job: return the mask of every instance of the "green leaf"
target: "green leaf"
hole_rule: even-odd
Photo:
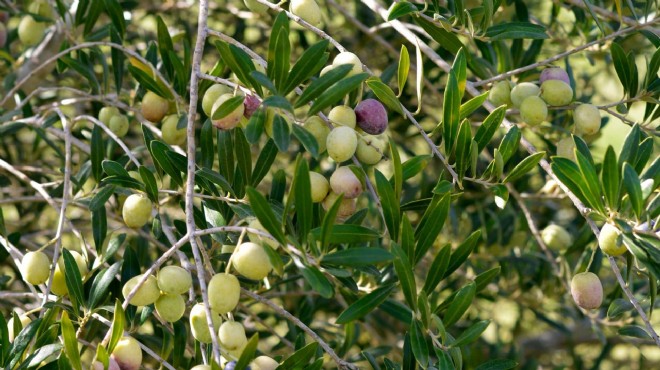
[[[246,137],[250,143],[254,145],[254,144],[258,143],[259,139],[264,131],[264,127],[266,119],[266,109],[258,109],[250,118],[246,127],[245,132]]]
[[[293,108],[299,108],[320,95],[336,82],[339,81],[351,71],[353,66],[349,64],[338,66],[333,68],[322,76],[313,81],[303,92],[298,98]]]
[[[289,39],[289,20],[285,13],[279,13],[274,22],[269,43],[267,60],[268,64],[267,72],[268,76],[275,84],[280,91],[284,90],[285,85],[288,75],[290,65],[291,47]]]
[[[451,70],[455,71],[459,89],[459,102],[463,98],[466,85],[467,77],[467,60],[466,55],[465,48],[461,48],[458,52],[455,58]]]
[[[636,325],[626,325],[618,330],[619,335],[631,337],[643,339],[652,339],[648,333],[645,329],[640,326]]]
[[[620,199],[621,177],[617,161],[616,155],[612,146],[608,146],[605,155],[603,163],[601,176],[604,192],[605,199],[611,210],[617,210],[619,205]]]
[[[506,164],[508,161],[518,149],[521,137],[521,133],[517,126],[512,126],[509,130],[505,135],[498,149],[501,155],[503,160],[503,164]],[[483,145],[486,146],[487,142]]]
[[[258,95],[263,96],[263,92],[259,83],[251,76],[251,72],[256,69],[253,62],[245,52],[234,45],[230,45],[223,41],[216,41],[215,45],[221,56],[221,60],[227,65],[240,81],[255,88]]]
[[[636,172],[629,163],[624,163],[623,172],[623,183],[626,190],[629,196],[633,211],[634,211],[638,219],[641,219],[642,214],[644,210],[644,200],[641,187],[640,181],[638,176]]]
[[[327,242],[331,244],[354,243],[363,243],[373,241],[378,239],[381,237],[380,233],[372,229],[360,225],[344,224],[333,224],[330,229]],[[323,232],[323,228],[316,228],[311,231],[315,238],[322,237]]]
[[[624,90],[624,94],[628,92],[628,83],[633,77],[629,73],[628,60],[624,50],[618,43],[615,42],[611,44],[610,50],[615,70]],[[633,78],[638,78],[636,76]]]
[[[241,128],[236,128],[234,131],[234,147],[237,163],[238,168],[243,178],[243,183],[247,184],[251,183],[252,171],[252,155],[250,146]]]
[[[404,178],[403,177],[403,167],[401,162],[401,158],[396,144],[392,138],[390,138],[389,142],[392,164],[394,172],[393,178],[390,180],[393,180],[394,194],[395,199],[401,199]]]
[[[63,311],[60,322],[62,335],[64,342],[64,350],[72,366],[76,370],[82,370],[82,367],[79,350],[78,349],[78,342],[74,328],[67,311]]]
[[[627,299],[622,298],[618,298],[613,300],[609,307],[608,306],[607,317],[610,319],[618,319],[621,315],[634,309],[634,307],[631,302]]]
[[[332,231],[336,225],[335,226],[335,221],[338,211],[343,199],[343,194],[339,194],[339,195],[329,210],[327,210],[322,222],[320,238],[321,246],[322,250],[327,250],[327,246],[331,243]]]
[[[478,151],[481,152],[488,144],[497,130],[500,126],[503,120],[506,113],[506,106],[501,106],[491,112],[478,129],[475,135],[474,139],[478,144]]]
[[[380,171],[375,170],[376,186],[378,194],[381,200],[385,221],[391,240],[396,241],[398,238],[401,216],[399,206],[399,202],[395,195],[391,185]]]
[[[125,326],[126,322],[125,314],[119,298],[115,302],[113,320],[111,326],[111,334],[110,339],[107,346],[107,352],[111,354],[119,341],[123,336]]]
[[[278,114],[276,114],[273,120],[273,139],[279,151],[283,152],[287,152],[290,142],[290,127],[286,120]]]
[[[216,110],[212,112],[212,120],[218,120],[223,118],[227,116],[234,111],[239,107],[243,105],[245,97],[240,95],[230,98],[221,104]]]
[[[255,333],[246,344],[234,369],[237,370],[243,370],[247,369],[251,361],[254,359],[259,341],[259,334]]]
[[[531,155],[527,157],[519,163],[516,166],[505,178],[502,183],[512,182],[520,178],[532,170],[541,160],[545,156],[545,152],[539,152]]]
[[[326,62],[328,58],[326,51],[329,44],[329,40],[323,40],[306,49],[290,71],[286,85],[282,90],[282,94],[285,95],[292,91],[296,87],[308,79],[316,73],[319,65],[319,60],[325,58]]]
[[[450,258],[451,252],[451,246],[452,245],[448,244],[442,247],[434,259],[429,269],[424,285],[423,290],[427,292],[432,293],[440,282],[441,282],[449,265]]]
[[[395,285],[384,285],[374,290],[356,301],[343,311],[336,320],[336,324],[345,324],[360,319],[382,304],[391,294],[395,287]]]
[[[388,22],[399,18],[408,14],[414,13],[418,11],[417,7],[413,4],[407,1],[401,1],[394,4],[390,9],[387,19]]]
[[[623,147],[619,155],[619,168],[623,168],[623,163],[627,162],[631,164],[636,163],[638,150],[640,145],[641,130],[638,124],[635,124],[630,131],[626,137]]]
[[[183,180],[181,175],[181,171],[175,168],[168,155],[168,152],[171,152],[170,148],[166,145],[159,141],[155,140],[151,142],[151,146],[152,154],[156,163],[162,168],[164,172],[170,176],[172,181],[177,187],[181,187],[183,184]]]
[[[448,276],[456,270],[465,262],[476,246],[481,236],[481,231],[477,230],[472,233],[464,242],[460,244],[452,254],[450,260],[449,264],[443,278]]]
[[[589,202],[583,193],[581,189],[586,188],[586,184],[583,183],[582,176],[577,165],[574,162],[567,158],[557,157],[553,157],[553,161],[551,165],[552,170],[560,181],[574,193],[585,205],[590,206]]]
[[[460,40],[455,34],[444,29],[440,27],[436,24],[421,17],[416,17],[414,20],[443,48],[454,54],[458,53],[459,50],[464,47],[464,46]]]
[[[256,162],[253,170],[252,181],[252,186],[257,186],[263,179],[268,173],[277,155],[278,151],[276,144],[273,140],[269,140],[266,144],[262,149],[260,154]]]
[[[278,108],[285,110],[289,112],[294,113],[293,108],[289,101],[283,96],[276,95],[274,96],[270,96],[264,99],[262,103],[265,107],[269,107]]]
[[[486,362],[478,366],[475,370],[508,370],[516,368],[519,365],[516,361],[508,359],[495,359]]]
[[[275,370],[289,370],[305,368],[308,364],[310,360],[314,357],[317,351],[318,346],[318,342],[311,342],[311,343],[302,348],[298,350],[292,355],[282,362]]]
[[[376,265],[375,264],[392,261],[393,257],[391,253],[384,249],[376,247],[366,248],[358,247],[360,248],[350,248],[342,250],[326,255],[322,258],[321,263],[326,264],[345,266]]]
[[[394,265],[396,273],[399,279],[401,288],[410,308],[416,309],[417,295],[417,290],[412,266],[404,251],[396,243],[392,243],[391,250],[394,256]]]
[[[102,136],[102,130],[99,126],[95,125],[92,130],[91,145],[91,151],[90,155],[92,174],[94,178],[97,182],[101,181],[102,172],[103,172],[102,164],[104,157],[104,142]]]
[[[402,173],[403,181],[410,179],[424,170],[430,161],[433,157],[430,155],[420,155],[411,158],[404,162],[402,166]]]
[[[154,175],[149,169],[144,166],[139,166],[139,172],[140,176],[144,182],[146,192],[152,202],[158,203],[159,199],[158,194],[158,188],[156,180]]]
[[[460,125],[456,142],[455,152],[456,162],[456,172],[461,180],[471,165],[471,145],[472,141],[471,124],[466,118]]]
[[[156,80],[144,71],[134,66],[129,64],[128,69],[131,74],[138,82],[142,86],[146,89],[153,92],[162,97],[168,100],[174,99],[172,93],[163,83]]]
[[[469,284],[460,289],[450,304],[443,318],[443,322],[447,328],[457,322],[465,313],[470,306],[474,298],[476,291],[476,287],[475,283],[469,283]]]
[[[546,39],[550,37],[546,33],[545,27],[541,25],[524,22],[510,22],[506,23],[501,23],[490,27],[486,30],[485,35],[487,37],[492,41],[508,39]]]
[[[372,90],[379,100],[391,109],[398,113],[403,114],[401,104],[394,93],[390,87],[385,84],[377,77],[370,77],[366,82],[367,86]]]
[[[10,347],[8,356],[5,358],[9,360],[9,366],[5,367],[8,369],[13,369],[16,365],[22,358],[23,354],[27,348],[34,338],[42,322],[42,318],[38,318],[27,325],[14,339]],[[18,321],[20,322],[20,320],[15,320],[15,322]]]
[[[500,274],[501,268],[499,265],[486,271],[480,274],[475,278],[476,290],[478,293],[482,290]]]
[[[318,148],[318,144],[315,137],[308,131],[303,127],[299,125],[292,125],[293,131],[294,136],[301,142],[305,149],[307,151],[315,158],[319,158]]]
[[[417,243],[415,250],[415,256],[413,260],[414,265],[420,262],[436,240],[442,228],[449,213],[449,207],[452,196],[448,193],[443,194],[435,194],[431,203],[422,217],[415,231]]]
[[[292,187],[294,194],[296,209],[296,218],[300,239],[305,245],[307,240],[307,235],[312,227],[313,211],[313,206],[311,192],[311,187],[309,169],[307,162],[299,155]]]
[[[112,184],[108,186],[105,186],[101,188],[99,192],[97,192],[91,200],[88,207],[89,207],[90,211],[95,211],[105,206],[105,204],[110,197],[114,194],[115,188]]]
[[[490,320],[483,320],[475,323],[462,332],[460,336],[456,339],[452,346],[457,347],[469,344],[479,338],[480,335],[486,330],[490,323]]]
[[[322,297],[327,298],[331,298],[334,294],[334,288],[331,282],[327,278],[324,274],[315,267],[306,266],[301,264],[299,267],[299,269],[305,279],[315,291],[317,291]]]
[[[580,150],[576,150],[576,159],[586,187],[583,188],[583,193],[589,200],[592,207],[604,214],[605,212],[603,207],[601,186],[594,165],[589,161],[590,157],[586,158]]]
[[[359,73],[337,82],[321,94],[313,103],[308,112],[308,116],[313,115],[337,102],[347,94],[361,85],[364,80],[369,76],[367,73]]]
[[[418,320],[413,320],[410,330],[411,346],[415,358],[419,364],[423,369],[427,369],[429,362],[429,355],[428,346],[426,342],[426,336],[422,328],[422,326]]]
[[[119,273],[122,264],[118,262],[109,267],[101,270],[94,279],[89,296],[87,306],[91,309],[93,309],[106,298],[111,283],[115,280],[115,276]]]
[[[447,85],[444,95],[443,110],[443,139],[446,153],[453,153],[453,151],[458,134],[460,121],[459,122],[460,108],[460,94],[456,72],[452,70],[449,74]]]
[[[485,92],[482,94],[474,97],[463,104],[461,106],[459,114],[459,120],[462,120],[466,118],[483,105],[488,98],[489,92]],[[486,123],[485,121],[480,128]]]
[[[117,176],[130,177],[129,173],[125,170],[123,166],[117,162],[110,160],[103,160],[101,164],[104,172],[109,176]]]
[[[62,254],[64,262],[65,271],[64,272],[66,285],[75,313],[77,314],[80,305],[83,305],[84,301],[82,282],[82,278],[76,262],[73,256],[69,250],[62,248]]]
[[[261,225],[281,244],[285,245],[287,244],[285,235],[279,222],[272,209],[265,197],[255,189],[251,187],[247,187],[246,189],[250,204]]]
[[[410,58],[408,50],[405,45],[402,45],[401,48],[398,66],[397,74],[397,78],[399,93],[398,97],[402,94],[407,80],[410,68]],[[395,5],[396,6],[403,3],[400,2]]]

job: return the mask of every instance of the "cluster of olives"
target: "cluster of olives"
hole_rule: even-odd
[[[21,262],[21,272],[24,280],[28,283],[34,285],[39,285],[47,282],[50,274],[50,259],[43,251],[33,251],[25,254]],[[68,291],[66,283],[64,261],[61,255],[56,266],[51,287],[51,291],[55,294],[61,296],[66,295]],[[85,258],[79,253],[74,250],[70,251],[75,261],[83,281],[89,270]]]
[[[585,309],[598,309],[602,303],[603,297],[603,289],[602,284],[597,275],[591,272],[583,272],[575,275],[571,282],[571,293],[574,300],[577,305]],[[628,250],[621,241],[619,229],[614,225],[610,223],[606,223],[601,229],[598,238],[598,244],[603,253],[609,256],[619,256],[624,254]],[[543,242],[550,248],[557,250],[564,249],[573,243],[573,238],[567,230],[559,225],[551,224],[541,231],[541,235]]]
[[[24,15],[20,21],[18,27],[17,32],[19,40],[27,47],[35,46],[41,41],[45,33],[47,24],[40,19],[35,19],[34,15],[45,18],[53,18],[53,9],[47,0],[34,0],[28,8],[28,14]],[[4,46],[3,37],[0,36],[0,46]],[[4,25],[0,27],[0,34],[2,34],[4,29]],[[6,42],[6,37],[4,41]]]
[[[290,12],[310,24],[318,28],[322,26],[322,15],[321,9],[315,0],[291,0],[289,7]],[[245,6],[251,11],[258,14],[264,14],[268,11],[269,7],[256,0],[244,0]],[[270,2],[276,2],[272,0],[267,0]]]
[[[501,81],[494,84],[489,94],[489,100],[496,106],[504,105],[511,106],[519,109],[521,118],[525,123],[531,126],[537,126],[546,120],[548,115],[548,106],[567,106],[573,101],[573,91],[570,85],[570,80],[566,71],[558,67],[551,67],[543,70],[540,75],[539,80],[540,86],[530,82],[524,82],[514,85],[507,81]],[[600,113],[596,106],[589,104],[580,104],[573,110],[574,131],[576,135],[594,135],[599,131],[601,123]],[[557,155],[569,158],[574,158],[574,142],[569,136],[557,142]]]
[[[242,105],[237,106],[233,111],[221,118],[212,120],[213,125],[219,129],[228,130],[238,126],[240,124],[246,122],[245,119],[249,119],[261,104],[260,100],[252,94],[246,94]],[[212,117],[213,114],[221,105],[234,96],[231,88],[222,84],[214,84],[207,89],[202,99],[202,109],[207,116]],[[259,70],[264,70],[259,64],[255,64]]]
[[[129,304],[136,306],[146,306],[154,303],[157,312],[162,319],[168,322],[174,322],[179,320],[184,314],[186,305],[182,294],[186,293],[192,286],[192,278],[188,271],[178,266],[166,266],[158,271],[157,277],[150,275],[147,279],[138,289],[132,298],[130,299]],[[143,275],[139,275],[132,278],[125,283],[122,289],[122,293],[125,299],[138,283],[142,279]]]

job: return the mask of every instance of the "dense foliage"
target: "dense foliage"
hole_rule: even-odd
[[[0,0],[0,285],[0,367],[7,369],[322,369],[423,369],[651,368],[660,366],[660,321],[655,310],[660,275],[660,39],[657,1],[585,0],[524,1],[516,0],[383,1],[379,0],[209,0],[153,1],[131,0]]]

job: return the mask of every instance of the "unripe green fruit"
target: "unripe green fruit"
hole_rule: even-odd
[[[221,253],[224,254],[230,254],[234,252],[236,248],[236,246],[234,245],[222,245],[221,249]]]
[[[178,123],[180,117],[176,115],[169,115],[163,119],[161,128],[163,141],[170,145],[183,145],[186,141],[187,130],[185,126],[181,129],[177,128]]]
[[[14,333],[14,318],[12,314],[12,317],[8,320],[7,324],[8,332],[8,339],[11,343],[19,333]],[[24,328],[32,322],[32,320],[26,315],[21,315],[17,316],[19,317],[21,323],[21,327]]]
[[[552,106],[561,106],[568,105],[573,99],[573,91],[571,87],[563,81],[557,80],[546,80],[541,86],[541,98],[547,103]]]
[[[157,277],[157,283],[160,290],[165,293],[172,294],[178,294],[178,295],[186,293],[192,285],[192,277],[188,271],[181,267],[172,265],[161,268],[158,272]]]
[[[58,266],[56,266],[51,285],[51,289],[52,293],[59,296],[63,296],[68,293],[68,289],[66,283],[64,272],[60,269],[58,264]]]
[[[627,250],[626,246],[619,242],[618,238],[620,234],[619,230],[612,224],[606,223],[601,230],[598,238],[598,242],[599,246],[604,253],[611,256],[618,256],[624,254]]]
[[[251,11],[257,13],[262,14],[266,13],[269,8],[265,5],[262,4],[255,0],[244,0],[244,3],[247,8]]]
[[[387,142],[381,136],[360,136],[358,139],[358,145],[356,151],[356,156],[360,162],[366,165],[375,165],[382,159],[387,147]]]
[[[538,86],[532,83],[528,82],[524,82],[515,86],[511,91],[510,97],[513,104],[516,108],[519,108],[525,98],[532,96],[537,96],[540,94],[540,90]]]
[[[602,303],[603,295],[603,288],[598,276],[590,272],[582,272],[584,273],[579,273],[574,276],[571,282],[571,293],[576,304],[585,309],[594,309],[599,308]]]
[[[207,365],[197,365],[190,369],[193,370],[212,370],[211,366]]]
[[[497,81],[492,87],[489,93],[489,97],[488,98],[494,106],[499,107],[497,106],[505,105],[509,106],[512,105],[511,96],[511,87],[508,81]]]
[[[362,72],[363,70],[362,63],[358,57],[354,53],[348,52],[340,52],[334,59],[332,65],[335,67],[346,64],[351,64],[353,69],[348,73],[346,77],[350,77],[351,76]]]
[[[250,242],[246,242],[238,246],[234,252],[231,260],[234,268],[242,275],[253,280],[260,280],[266,277],[272,270],[272,265],[268,255],[264,249],[264,247],[258,244]]]
[[[330,132],[330,128],[326,124],[319,116],[313,116],[308,118],[305,122],[303,127],[312,134],[316,140],[318,144],[318,149],[319,153],[323,153],[326,149],[326,144],[327,138]]]
[[[598,108],[593,105],[589,104],[580,104],[574,111],[573,117],[577,133],[581,135],[591,135],[595,134],[599,131],[601,123],[601,119],[600,114]]]
[[[353,199],[343,198],[340,205],[337,213],[337,217],[341,220],[345,219],[349,217],[355,213],[356,209],[356,200],[354,197]],[[324,209],[327,211],[332,207],[339,195],[333,192],[330,192],[322,204]]]
[[[156,278],[151,274],[144,283],[139,288],[133,297],[130,299],[129,304],[136,306],[145,306],[155,303],[160,297],[160,290],[159,290]],[[122,289],[123,296],[125,299],[141,279],[143,275],[137,275],[126,282]]]
[[[185,311],[185,301],[183,297],[179,294],[169,294],[165,293],[158,298],[155,303],[155,308],[159,316],[164,320],[168,322],[174,322],[179,320],[183,315]]]
[[[28,12],[47,18],[52,18],[53,12],[51,7],[46,0],[37,0],[32,2],[28,8]]]
[[[312,202],[314,203],[318,203],[322,201],[326,197],[329,190],[329,183],[327,179],[323,175],[316,172],[309,172],[311,188]]]
[[[313,26],[318,27],[321,25],[321,11],[316,1],[312,0],[292,0],[290,3],[290,12],[298,16]]]
[[[18,38],[24,45],[28,47],[36,45],[41,41],[45,32],[46,26],[43,22],[38,22],[31,16],[24,16],[21,20],[18,26]]]
[[[252,239],[253,241],[256,240],[260,240],[261,242],[266,244],[270,246],[271,248],[275,249],[279,246],[278,242],[267,237],[263,237],[260,235],[256,235],[256,239]],[[263,226],[258,219],[254,218],[249,223],[248,227],[251,228],[255,229],[268,233],[268,232]]]
[[[29,252],[25,254],[21,262],[21,270],[24,280],[33,285],[37,285],[45,283],[48,279],[50,274],[50,261],[47,255],[39,250],[34,252]]]
[[[119,114],[112,117],[109,122],[108,127],[115,135],[121,138],[127,134],[129,129],[129,123],[128,119],[125,115]]]
[[[207,89],[203,97],[202,102],[202,107],[205,114],[210,117],[212,113],[212,107],[219,97],[225,94],[229,94],[233,91],[231,88],[225,85],[221,84],[214,84]]]
[[[240,296],[240,284],[237,278],[233,275],[225,273],[218,273],[212,277],[208,285],[208,297],[211,308],[219,314],[224,314],[230,312],[237,306]]]
[[[335,128],[327,135],[326,146],[329,155],[335,162],[340,163],[350,159],[354,154],[357,148],[357,136],[353,128],[341,126]]]
[[[208,327],[205,307],[203,303],[197,303],[191,310],[189,319],[192,335],[198,341],[202,343],[212,343],[212,337]],[[220,314],[211,310],[214,331],[218,330],[222,322]]]
[[[155,92],[148,91],[144,96],[142,100],[141,112],[145,119],[152,122],[160,122],[165,116],[169,110],[169,104],[168,100],[154,93]]]
[[[521,117],[525,123],[529,125],[536,126],[543,122],[547,117],[548,113],[548,109],[546,103],[540,97],[536,96],[529,96],[523,100],[520,106],[520,111]]]
[[[356,124],[356,116],[354,111],[350,106],[335,106],[328,114],[328,118],[333,125],[345,126],[355,128]]]
[[[98,116],[98,120],[100,121],[107,126],[110,124],[110,120],[115,116],[120,114],[120,112],[118,108],[114,107],[104,107],[99,110]]]
[[[543,242],[550,248],[556,250],[564,250],[570,246],[573,242],[573,239],[570,233],[560,226],[555,224],[549,224],[546,228],[542,230],[541,235]]]
[[[273,359],[267,356],[262,355],[256,358],[252,361],[250,365],[252,369],[253,370],[275,370],[279,365],[279,363]]]
[[[336,66],[333,65],[330,65],[326,66],[320,71],[319,76],[320,77],[321,77],[325,74],[331,70]]]
[[[140,368],[142,361],[142,351],[137,341],[131,337],[124,337],[119,340],[112,353],[112,356],[122,370],[137,370]]]
[[[213,125],[220,129],[227,130],[231,129],[237,126],[240,122],[243,116],[244,112],[244,105],[242,104],[237,107],[231,112],[227,115],[221,118],[216,120],[212,120]],[[215,111],[222,106],[222,104],[234,96],[231,94],[223,94],[215,102],[212,107],[212,116]]]
[[[557,156],[558,156],[570,159],[573,161],[576,161],[575,150],[576,147],[573,138],[569,136],[569,137],[564,138],[557,143]]]
[[[227,350],[234,350],[239,348],[243,346],[247,343],[247,339],[243,325],[241,323],[234,321],[226,321],[220,326],[218,336],[221,343],[223,347]]]
[[[351,199],[359,196],[362,192],[362,185],[360,181],[350,168],[351,167],[346,166],[337,168],[330,178],[329,182],[333,192],[339,194],[343,194],[345,198]]]
[[[151,201],[143,194],[132,194],[125,200],[122,210],[123,219],[126,225],[131,228],[139,228],[145,225],[151,217],[152,207]]]

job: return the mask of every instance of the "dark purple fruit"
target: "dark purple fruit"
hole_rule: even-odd
[[[365,132],[369,134],[376,135],[383,133],[387,129],[388,121],[387,112],[384,106],[378,100],[372,99],[366,99],[358,104],[355,109],[355,112],[357,120],[357,125]]]
[[[261,105],[261,101],[255,96],[250,94],[246,94],[248,95],[245,95],[244,104],[244,115],[246,118],[250,118],[259,107]]]
[[[539,82],[541,84],[547,80],[558,80],[562,81],[570,86],[570,81],[569,77],[567,73],[564,69],[557,67],[550,67],[543,70],[540,75]]]

